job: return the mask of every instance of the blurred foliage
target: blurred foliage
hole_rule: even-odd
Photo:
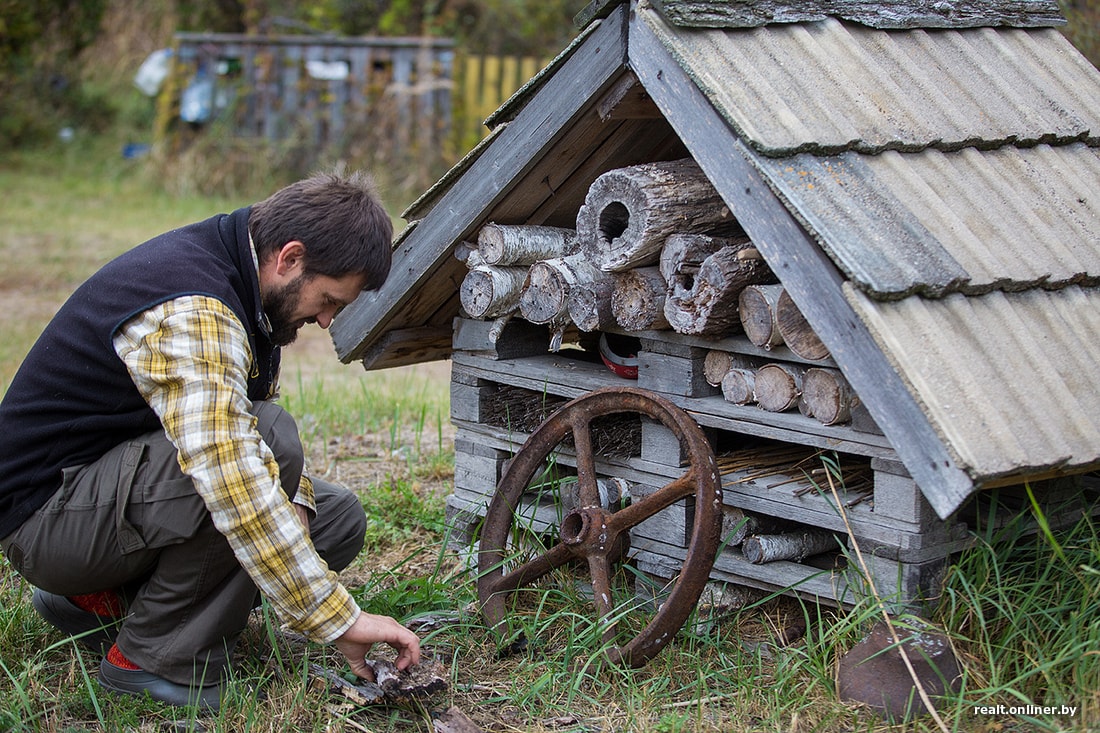
[[[1100,67],[1100,0],[1063,0],[1060,4],[1068,22],[1062,30],[1067,37],[1082,54],[1086,56],[1094,66]]]
[[[79,54],[98,38],[101,18],[109,0],[38,0],[32,3],[21,0],[0,0],[0,110],[0,147],[37,142],[52,134],[68,120],[83,119],[91,128],[100,128],[110,121],[110,112],[97,92],[77,83]]]

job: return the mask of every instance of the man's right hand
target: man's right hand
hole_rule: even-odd
[[[395,664],[400,671],[420,662],[420,643],[417,635],[390,617],[362,612],[350,628],[334,641],[334,645],[347,659],[352,672],[362,679],[374,681],[374,673],[365,660],[375,642],[387,643],[399,653]]]

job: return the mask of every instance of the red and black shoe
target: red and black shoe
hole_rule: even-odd
[[[37,612],[50,624],[92,650],[105,656],[113,644],[125,614],[121,600],[115,592],[109,591],[83,596],[69,597],[50,593],[36,588],[32,598],[32,603]]]

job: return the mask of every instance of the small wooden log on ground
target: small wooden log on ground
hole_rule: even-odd
[[[788,293],[784,290],[779,296],[776,306],[776,317],[779,329],[784,342],[793,353],[802,358],[813,361],[821,360],[829,356],[828,350],[809,324]]]
[[[748,284],[774,283],[776,278],[748,238],[717,238],[706,235],[677,233],[669,237],[661,254],[660,268],[669,288],[665,306],[665,315],[673,329],[683,334],[717,337],[735,333],[742,328],[739,313],[739,295]]]
[[[749,405],[756,401],[755,391],[756,371],[750,368],[734,367],[725,374],[720,384],[724,399],[728,402],[739,405]]]
[[[577,236],[581,247],[602,270],[616,272],[657,263],[661,249],[669,235],[678,232],[708,233],[733,230],[737,226],[731,212],[695,161],[689,158],[675,161],[650,163],[612,170],[600,176],[592,183],[577,216]]]
[[[569,321],[568,309],[570,292],[574,288],[606,276],[591,264],[585,256],[579,254],[563,258],[554,258],[537,262],[530,267],[519,299],[519,310],[524,319],[537,324],[561,325]]]
[[[341,696],[358,705],[390,703],[405,703],[430,697],[447,689],[447,674],[441,663],[433,659],[422,658],[421,663],[400,672],[393,663],[387,660],[366,660],[376,676],[375,682],[360,680],[355,683],[349,682],[333,671],[315,664],[309,664],[309,686],[313,689]]]
[[[564,257],[576,253],[577,248],[576,230],[556,227],[531,225],[505,225],[490,223],[481,228],[478,238],[478,250],[485,264],[500,266],[529,266],[541,260]]]
[[[739,315],[743,329],[748,339],[755,345],[769,350],[784,343],[779,328],[776,308],[780,295],[785,291],[781,284],[765,284],[763,285],[749,285],[739,294]]]
[[[783,412],[796,406],[801,395],[804,369],[790,364],[771,363],[763,366],[755,373],[754,390],[756,400],[760,407],[771,412]]]
[[[515,311],[519,306],[519,301],[528,268],[524,267],[497,267],[485,265],[478,265],[469,270],[460,287],[460,301],[464,310],[473,318],[486,320],[499,318]]]
[[[744,540],[742,544],[743,555],[750,563],[760,564],[782,560],[788,560],[799,562],[805,558],[832,550],[837,550],[840,546],[836,537],[831,531],[807,529],[803,531],[780,534],[771,534],[755,535]]]
[[[854,402],[854,393],[840,370],[814,367],[807,370],[803,378],[803,399],[808,405],[813,416],[825,425],[830,425],[848,422],[851,418],[851,412]]]
[[[660,330],[667,329],[669,325],[664,313],[664,303],[666,295],[666,285],[657,266],[637,268],[615,274],[611,305],[616,322],[624,329],[628,331]]]

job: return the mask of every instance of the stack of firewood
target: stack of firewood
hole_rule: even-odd
[[[617,168],[595,179],[577,216],[575,229],[490,223],[480,230],[477,241],[460,252],[470,269],[459,291],[466,314],[479,319],[505,319],[517,314],[529,322],[548,325],[559,332],[569,323],[586,332],[618,328],[630,332],[671,329],[681,333],[719,338],[740,332],[739,296],[748,285],[776,283],[775,277],[698,165],[690,159]]]

